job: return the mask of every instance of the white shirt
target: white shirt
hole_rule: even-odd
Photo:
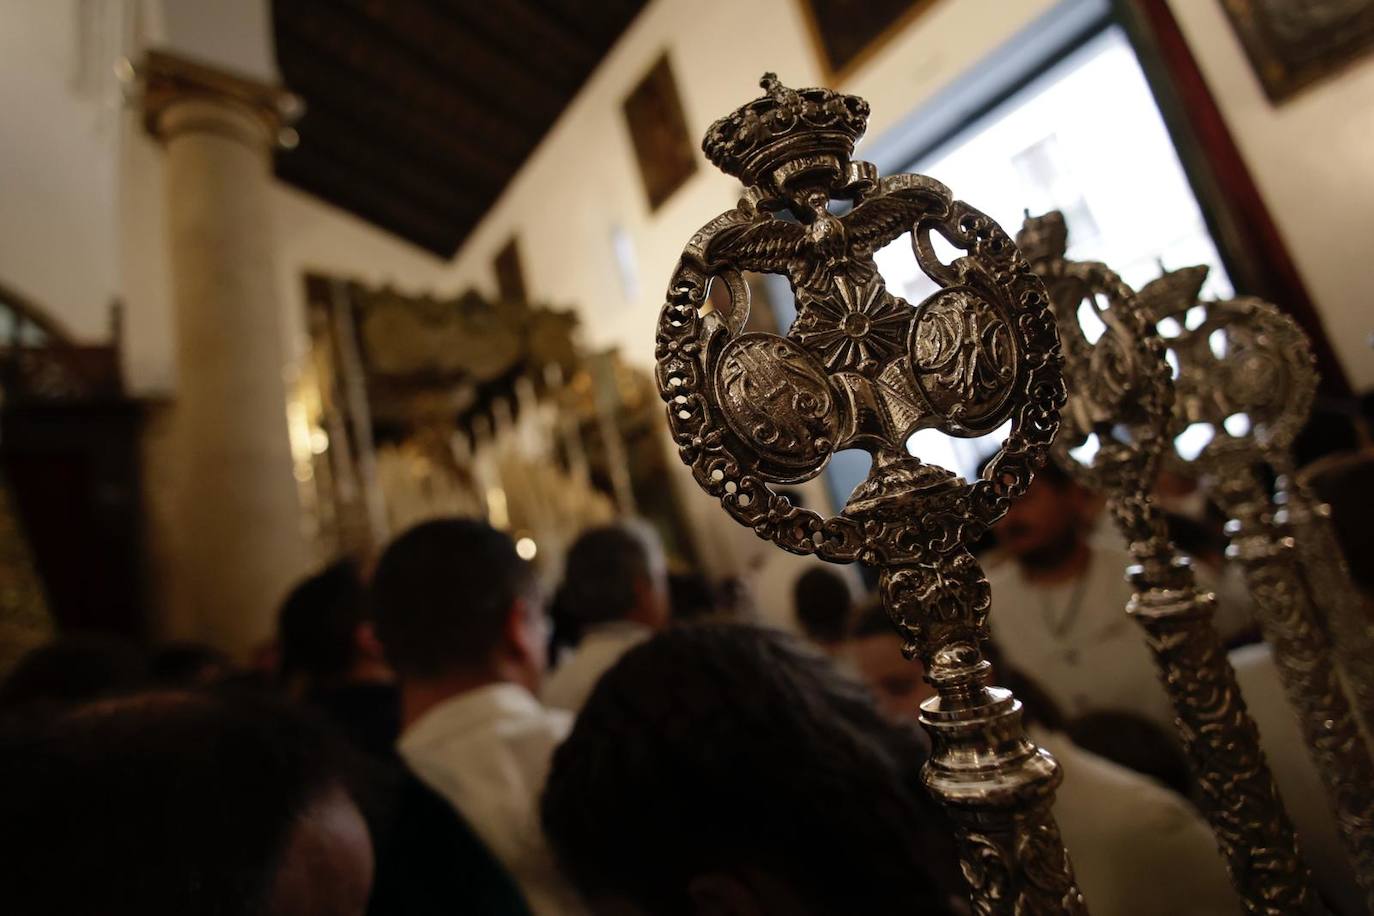
[[[575,713],[581,709],[601,677],[628,650],[649,638],[654,633],[650,628],[637,622],[623,620],[596,624],[588,627],[580,643],[546,680],[542,693],[543,702],[550,707]]]
[[[418,778],[453,805],[513,877],[534,914],[583,913],[580,901],[559,874],[539,823],[539,804],[554,748],[567,736],[572,719],[561,711],[545,709],[527,690],[515,684],[503,683],[478,688],[435,705],[404,731],[398,742],[398,752]]]
[[[1008,560],[986,572],[991,588],[990,625],[994,639],[1008,662],[1040,685],[1068,718],[1103,710],[1132,712],[1160,725],[1170,735],[1174,734],[1173,713],[1139,624],[1127,616],[1125,607],[1133,591],[1123,576],[1132,559],[1127,551],[1093,546],[1088,567],[1080,578],[1047,586],[1027,582],[1016,562]]]
[[[1059,760],[1064,776],[1052,807],[1079,884],[1093,916],[1191,916],[1238,915],[1242,908],[1230,882],[1211,830],[1199,813],[1180,796],[1142,775],[1078,748],[1064,735],[1032,727],[1032,738]]]

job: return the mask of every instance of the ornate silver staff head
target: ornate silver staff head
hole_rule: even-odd
[[[747,185],[739,207],[715,217],[690,239],[673,277],[658,332],[658,375],[680,453],[702,487],[719,498],[732,516],[785,549],[841,562],[859,559],[874,565],[949,562],[939,576],[930,576],[899,622],[913,650],[928,661],[937,646],[974,647],[984,634],[987,586],[963,546],[1001,516],[1010,500],[1023,491],[1054,436],[1063,395],[1057,341],[1045,289],[1000,227],[928,177],[904,174],[879,179],[873,165],[850,158],[869,115],[865,101],[825,89],[790,90],[768,73],[761,83],[768,93],[711,125],[702,146],[709,159]],[[819,474],[835,450],[861,448],[873,455],[872,470],[837,517],[826,519],[788,503],[769,484],[796,483]],[[910,456],[904,443],[916,431],[930,427],[957,437],[992,433],[1009,419],[1012,431],[981,479],[971,482]],[[742,332],[750,303],[742,270],[786,275],[796,297],[798,316],[784,336]],[[918,263],[943,289],[915,306],[888,292],[872,258],[875,251],[909,231]],[[711,283],[723,283],[730,292],[730,312],[702,310]],[[965,253],[950,263],[940,261],[931,243],[935,232]],[[831,213],[836,198],[854,202],[848,213]]]
[[[699,483],[739,521],[789,551],[878,566],[884,605],[939,695],[922,705],[922,720],[934,735],[934,750],[924,772],[926,784],[949,807],[958,827],[966,873],[978,912],[1078,912],[1083,904],[1049,809],[1059,770],[1023,733],[1017,701],[1006,691],[987,686],[989,666],[981,654],[990,599],[986,580],[967,548],[1025,489],[1054,437],[1064,396],[1058,344],[1046,290],[1002,228],[928,177],[905,173],[880,179],[873,165],[851,159],[869,113],[865,101],[823,89],[787,90],[769,73],[761,83],[768,93],[712,125],[702,145],[709,159],[747,185],[739,206],[710,220],[687,244],[669,286],[657,336],[658,379],[681,456]],[[819,475],[837,449],[862,448],[874,458],[869,473],[837,516],[827,519],[792,504],[770,487]],[[971,482],[910,455],[905,444],[915,432],[929,428],[963,438],[993,432],[1010,420],[1010,433],[980,479]],[[797,317],[784,335],[744,332],[749,302],[744,270],[787,276],[796,299]],[[888,292],[873,253],[908,232],[920,268],[942,288],[916,306]],[[710,284],[723,282],[730,295],[729,311],[705,308]],[[942,262],[932,244],[937,233],[963,254]],[[836,199],[853,203],[846,213],[831,211]]]
[[[1103,263],[1067,260],[1067,230],[1062,213],[1055,211],[1036,217],[1027,216],[1016,242],[1049,290],[1064,355],[1068,399],[1054,446],[1055,460],[1093,489],[1115,494],[1149,491],[1158,462],[1170,443],[1174,395],[1164,345],[1134,291]]]
[[[1286,451],[1306,421],[1312,405],[1318,381],[1309,340],[1294,320],[1266,301],[1251,297],[1202,302],[1196,298],[1207,268],[1197,267],[1168,273],[1145,287],[1140,294],[1163,336],[1176,369],[1176,425],[1179,431],[1193,426],[1210,439],[1195,456],[1179,456],[1196,464],[1203,473],[1213,473],[1221,463],[1248,455],[1253,462]]]
[[[1194,303],[1205,271],[1173,274],[1137,295],[1103,264],[1066,260],[1067,235],[1063,215],[1054,212],[1026,220],[1017,242],[1049,289],[1063,346],[1069,399],[1054,450],[1056,459],[1088,486],[1103,493],[1136,561],[1126,570],[1134,591],[1125,609],[1142,627],[1177,718],[1178,733],[1201,791],[1200,801],[1225,856],[1232,880],[1248,912],[1298,912],[1306,910],[1309,879],[1297,851],[1294,836],[1219,638],[1212,626],[1213,596],[1198,589],[1190,566],[1169,541],[1166,518],[1149,496],[1160,457],[1172,453],[1174,391],[1164,345],[1153,322],[1154,312],[1186,309]]]

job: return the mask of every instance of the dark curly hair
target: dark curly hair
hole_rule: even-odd
[[[623,896],[654,914],[689,913],[688,886],[694,877],[711,873],[760,872],[787,885],[821,914],[942,913],[955,877],[931,872],[953,864],[946,823],[916,785],[922,746],[911,733],[885,722],[863,687],[840,674],[826,659],[793,637],[747,624],[706,623],[670,629],[630,651],[600,680],[569,738],[555,754],[543,801],[544,829],[569,879],[589,898]]]
[[[5,912],[41,916],[99,912],[111,916],[257,916],[268,911],[271,887],[296,818],[332,787],[346,788],[341,758],[347,754],[322,728],[302,714],[271,699],[250,694],[173,691],[99,700],[49,716],[14,719],[0,728],[0,859],[6,865]]]

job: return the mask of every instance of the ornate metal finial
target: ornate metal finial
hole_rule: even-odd
[[[765,78],[766,95],[712,125],[702,146],[714,163],[749,186],[738,208],[716,216],[691,238],[671,279],[657,337],[658,379],[680,455],[702,487],[719,498],[729,514],[786,550],[838,562],[861,561],[879,567],[881,594],[910,654],[919,657],[939,695],[921,707],[935,746],[924,779],[956,821],[967,876],[978,913],[1081,912],[1084,907],[1049,809],[1059,767],[1023,733],[1019,705],[1006,690],[988,686],[989,666],[980,653],[990,600],[988,585],[967,547],[1024,491],[1054,437],[1064,396],[1058,345],[1046,291],[1002,228],[928,177],[903,173],[879,180],[875,167],[849,158],[867,122],[867,103],[823,89],[786,90]],[[860,448],[873,455],[872,469],[838,516],[828,519],[793,505],[770,487],[816,477],[836,450]],[[965,437],[994,432],[1009,420],[1011,432],[981,478],[971,482],[908,454],[906,440],[922,428]],[[798,317],[784,336],[744,332],[750,299],[743,270],[786,275],[796,295]],[[942,289],[915,306],[889,293],[873,259],[874,251],[908,233],[919,265]],[[711,283],[724,283],[732,301],[730,310],[703,310]],[[964,254],[949,263],[941,261],[931,241],[938,234]],[[855,201],[852,210],[838,217],[828,207],[836,197]]]
[[[1308,416],[1317,384],[1310,345],[1294,321],[1271,304],[1253,297],[1216,302],[1184,301],[1158,317],[1174,317],[1175,336],[1167,341],[1178,367],[1177,423],[1201,429],[1210,439],[1191,460],[1218,506],[1228,515],[1229,555],[1242,565],[1260,623],[1332,804],[1346,849],[1370,908],[1374,912],[1374,762],[1342,679],[1343,673],[1360,696],[1374,695],[1370,664],[1374,651],[1361,609],[1344,603],[1354,590],[1334,556],[1340,553],[1318,507],[1300,487],[1284,491],[1292,476],[1287,450]],[[1280,474],[1277,498],[1272,496],[1259,468],[1266,463]],[[1183,310],[1202,307],[1201,321],[1183,322]]]
[[[1318,384],[1310,344],[1297,324],[1271,304],[1249,296],[1235,299],[1203,303],[1175,298],[1175,303],[1190,301],[1203,307],[1205,317],[1189,329],[1184,322],[1186,308],[1155,317],[1173,317],[1182,330],[1166,339],[1178,362],[1178,421],[1184,425],[1205,424],[1211,428],[1212,439],[1195,460],[1204,475],[1234,452],[1252,454],[1257,462],[1286,451],[1307,420]],[[1196,281],[1197,274],[1179,270],[1160,279],[1185,291]]]
[[[1035,264],[1063,258],[1066,254],[1068,233],[1064,215],[1059,211],[1050,211],[1040,216],[1032,216],[1027,209],[1022,227],[1017,233],[1016,242],[1029,262]]]
[[[1197,301],[1209,273],[1209,268],[1203,264],[1169,271],[1162,270],[1161,276],[1151,281],[1139,290],[1136,297],[1140,307],[1153,325],[1165,318],[1176,315],[1181,316]]]
[[[856,143],[866,130],[869,107],[863,99],[822,88],[795,90],[785,87],[771,71],[759,81],[766,93],[710,125],[701,147],[712,163],[752,188],[756,187],[769,196],[781,195],[784,185],[792,185],[819,172],[843,176]]]
[[[1298,852],[1296,840],[1218,634],[1212,626],[1215,598],[1198,588],[1191,567],[1169,541],[1165,516],[1150,497],[1158,461],[1171,444],[1173,391],[1164,346],[1142,301],[1105,264],[1065,260],[1067,233],[1063,216],[1056,211],[1027,220],[1017,238],[1049,290],[1064,350],[1069,399],[1054,450],[1058,461],[1089,487],[1104,493],[1135,562],[1128,571],[1134,591],[1125,611],[1142,626],[1176,716],[1180,737],[1201,792],[1201,803],[1227,862],[1228,872],[1249,913],[1280,914],[1305,912],[1311,899],[1310,878]],[[1192,303],[1202,282],[1161,282],[1151,293],[1156,304],[1173,312],[1177,302]],[[1080,323],[1082,308],[1092,309],[1101,333],[1091,341]],[[1091,440],[1096,447],[1088,457],[1082,449]]]

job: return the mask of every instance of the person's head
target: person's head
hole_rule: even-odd
[[[161,688],[208,686],[219,682],[234,673],[233,665],[226,654],[208,645],[192,642],[171,642],[163,645],[154,650],[149,660],[149,672],[152,683]]]
[[[841,675],[826,658],[787,634],[747,625],[716,623],[671,628],[631,650],[602,678],[553,761],[542,805],[545,832],[566,874],[597,913],[828,916],[832,914],[942,913],[942,895],[927,877],[932,820],[911,777],[920,761],[905,733],[885,721],[862,686]]]
[[[260,698],[169,692],[95,701],[55,716],[11,726],[0,738],[0,855],[6,866],[5,903],[7,911],[34,916],[97,912],[114,916],[345,916],[364,913],[372,879],[372,848],[365,823],[335,769],[337,756],[327,735],[293,711]]]
[[[672,619],[678,623],[713,618],[719,613],[721,604],[717,590],[706,576],[699,573],[676,573],[668,575],[668,588]]]
[[[124,638],[104,633],[85,633],[65,636],[26,653],[0,685],[0,709],[14,709],[35,704],[65,704],[121,694],[144,688],[149,682],[148,660],[139,648]]]
[[[794,583],[793,594],[796,619],[803,633],[814,642],[831,650],[844,642],[850,626],[853,599],[849,586],[840,574],[825,567],[815,566],[802,573]]]
[[[371,585],[371,606],[377,635],[388,659],[406,687],[421,683],[461,682],[471,687],[484,682],[509,681],[537,691],[545,666],[548,629],[537,581],[529,564],[518,556],[512,539],[481,520],[453,518],[425,522],[406,531],[387,546],[376,567]]]
[[[562,594],[563,608],[569,616],[583,626],[622,620],[631,620],[657,629],[668,622],[666,565],[660,540],[651,528],[641,523],[621,523],[589,529],[582,533],[572,545],[566,557]]]
[[[1019,499],[1013,500],[1005,516],[994,529],[998,543],[1010,556],[1023,565],[1034,568],[1055,568],[1073,556],[1085,539],[1085,515],[1092,497],[1085,489],[1072,480],[1062,468],[1051,461],[1037,471],[1029,488]]]
[[[895,722],[918,722],[920,702],[936,694],[934,688],[925,681],[923,667],[919,659],[907,660],[902,653],[903,641],[880,602],[874,601],[862,610],[853,628],[848,649],[858,671],[873,693],[884,713]]]
[[[278,616],[278,634],[280,674],[283,681],[306,690],[336,685],[351,680],[362,671],[374,668],[381,663],[381,651],[368,620],[364,588],[354,561],[343,558],[298,584],[285,599]]]

